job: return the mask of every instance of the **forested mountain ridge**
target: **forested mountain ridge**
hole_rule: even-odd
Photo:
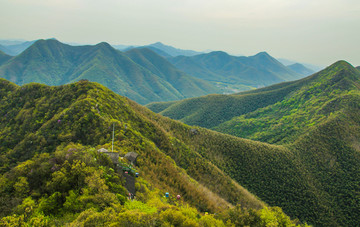
[[[20,87],[4,79],[0,79],[0,131],[0,161],[0,198],[1,214],[0,224],[5,225],[21,225],[25,222],[29,225],[65,225],[71,223],[75,225],[146,225],[150,226],[184,224],[192,226],[230,226],[234,224],[251,225],[265,225],[271,222],[286,225],[293,223],[279,208],[269,208],[230,178],[208,159],[217,153],[217,148],[225,144],[237,143],[239,147],[255,149],[258,143],[221,135],[228,138],[228,142],[214,140],[219,134],[203,129],[195,129],[183,124],[160,116],[128,99],[115,94],[104,86],[86,81],[55,87],[32,83]],[[135,150],[139,155],[136,171],[141,173],[135,185],[137,190],[135,201],[128,201],[123,176],[106,155],[99,154],[96,150],[102,147],[111,148],[112,125],[115,127],[115,137],[114,150],[122,155]],[[284,152],[272,146],[264,144],[269,153]],[[215,146],[212,149],[204,138],[212,139]],[[179,202],[173,197],[180,193],[183,198]],[[168,199],[161,196],[167,191],[172,196]],[[214,212],[218,214],[204,215],[198,212]],[[193,139],[201,141],[204,145],[197,144]],[[120,165],[129,165],[121,159]],[[210,148],[212,152],[201,153]]]
[[[0,75],[4,78],[21,85],[27,83],[33,82],[44,83],[48,85],[59,85],[74,82],[82,79],[86,79],[101,83],[117,93],[128,97],[139,103],[144,104],[153,101],[177,100],[212,93],[218,91],[216,87],[209,84],[205,81],[193,78],[182,73],[177,73],[177,84],[165,77],[168,76],[163,73],[159,75],[154,74],[148,69],[136,63],[122,52],[116,50],[106,43],[101,43],[94,46],[72,46],[64,44],[52,39],[53,40],[40,40],[36,42],[21,54],[11,59],[0,66]],[[187,83],[189,86],[178,86],[179,83]],[[171,64],[167,64],[168,67],[174,68]],[[186,82],[180,81],[184,78]],[[167,62],[163,58],[162,62]],[[174,71],[176,69],[167,69]],[[177,85],[177,89],[173,87]]]
[[[356,69],[346,62],[340,61],[323,70],[316,74],[301,81],[303,85],[280,101],[267,107],[245,114],[242,116],[221,124],[217,126],[218,130],[242,137],[273,143],[284,143],[293,142],[296,137],[307,131],[312,127],[326,121],[330,118],[336,116],[348,107],[346,101],[357,97],[360,86],[360,74]],[[255,125],[249,125],[249,122],[254,122]],[[250,128],[253,130],[248,130],[244,128]],[[233,133],[229,133],[231,129]]]
[[[152,104],[148,106],[186,122],[211,128],[219,131],[242,137],[280,145],[288,152],[278,157],[274,156],[263,159],[262,155],[258,156],[252,167],[248,164],[254,159],[236,154],[222,153],[228,158],[226,168],[230,175],[248,189],[270,204],[277,204],[290,214],[294,212],[301,212],[295,216],[321,226],[358,226],[359,207],[360,163],[359,148],[358,144],[360,140],[360,104],[360,72],[345,61],[339,61],[316,74],[297,81],[283,83],[234,95],[213,95],[176,102]],[[250,171],[256,175],[255,179],[246,173]],[[286,179],[286,183],[282,186],[283,182],[274,179]],[[263,182],[258,184],[253,181]]]
[[[218,86],[226,86],[231,87],[236,85],[240,88],[248,90],[250,86],[254,88],[270,85],[276,83],[298,79],[302,77],[302,75],[296,73],[282,64],[265,52],[261,52],[253,56],[247,57],[242,56],[238,57],[233,56],[221,51],[216,51],[205,54],[202,54],[189,57],[190,56],[180,56],[173,58],[169,58],[169,61],[181,70],[195,77],[218,83]]]
[[[172,102],[158,103],[152,103],[146,106],[154,111],[166,116],[179,120],[191,125],[197,125],[208,128],[215,128],[222,124],[226,125],[228,121],[236,117],[248,114],[274,104],[293,97],[297,99],[299,98],[297,91],[304,90],[304,93],[310,93],[312,89],[311,84],[317,84],[321,83],[323,87],[330,86],[326,88],[331,91],[334,87],[329,85],[337,79],[328,80],[325,78],[340,77],[344,72],[345,79],[339,82],[347,81],[346,74],[357,74],[356,70],[350,65],[342,60],[330,66],[324,70],[311,76],[296,81],[280,83],[263,88],[243,92],[231,95],[211,95]],[[323,99],[326,99],[326,94],[319,93],[324,96]],[[235,132],[236,128],[229,126]],[[244,130],[244,133],[249,133],[249,130]],[[227,133],[233,134],[228,131]],[[309,98],[310,96],[305,97]]]
[[[194,96],[199,96],[206,91],[209,93],[216,93],[220,91],[202,80],[192,77],[177,69],[169,62],[164,58],[155,53],[147,48],[136,48],[130,50],[125,53],[130,59],[152,72],[154,74],[159,76],[163,79],[172,84],[173,87],[179,91],[181,91],[183,96],[186,97],[186,94],[191,94]],[[197,87],[199,89],[193,89]]]

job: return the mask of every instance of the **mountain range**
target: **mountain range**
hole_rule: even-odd
[[[251,57],[235,57],[223,52],[214,52],[192,56],[185,56],[171,57],[167,52],[159,55],[160,47],[171,53],[178,49],[158,43],[151,45],[147,48],[132,48],[124,52],[118,51],[105,42],[92,46],[71,46],[60,42],[55,39],[37,41],[20,54],[11,58],[3,54],[0,61],[0,76],[20,85],[32,82],[37,82],[49,85],[60,85],[84,79],[101,83],[117,93],[128,97],[141,104],[146,104],[152,102],[181,100],[187,98],[219,93],[232,93],[257,87],[261,87],[279,82],[292,80],[302,77],[307,73],[306,68],[298,65],[296,69],[300,74],[286,67],[269,55],[263,52]],[[32,42],[28,42],[20,45],[28,45]],[[168,54],[167,58],[163,57]]]
[[[291,65],[286,66],[295,72],[302,75],[307,76],[311,75],[315,73],[316,72],[312,70],[308,68],[307,68],[303,65],[299,63],[295,63]]]
[[[227,160],[233,155],[250,158],[254,156],[263,161],[270,157],[278,157],[269,162],[274,164],[275,171],[279,160],[288,160],[280,155],[287,153],[283,148],[242,139],[197,127],[191,127],[154,113],[127,98],[119,96],[100,84],[83,80],[72,84],[52,87],[35,83],[18,86],[4,79],[0,79],[0,141],[0,223],[4,225],[70,225],[163,226],[181,225],[196,226],[268,225],[275,223],[286,226],[299,224],[297,220],[293,221],[278,208],[268,206],[228,176]],[[100,152],[100,148],[113,149],[115,153],[122,157],[130,151],[135,152],[139,155],[135,166],[123,159],[112,160]],[[128,198],[128,187],[132,181],[137,199]],[[302,177],[294,171],[285,174]],[[138,171],[139,177],[135,178],[132,171]],[[269,173],[265,171],[258,169],[265,175]],[[114,137],[114,146],[110,143]],[[177,198],[177,194],[181,195],[181,199]]]
[[[8,55],[13,56],[15,56],[21,53],[29,47],[34,43],[37,41],[35,39],[34,41],[16,42],[9,45],[0,44],[0,51],[2,51]]]
[[[149,108],[162,114],[194,125],[198,125],[221,131],[217,132],[196,126],[189,126],[154,113],[150,110],[112,92],[104,86],[84,80],[71,84],[53,87],[32,83],[20,87],[4,79],[0,79],[0,156],[0,191],[1,221],[8,223],[24,220],[29,223],[42,220],[61,225],[72,223],[111,223],[116,221],[124,225],[124,216],[136,213],[136,217],[129,223],[156,219],[158,223],[176,224],[176,220],[199,222],[205,220],[199,212],[210,212],[208,225],[222,226],[222,223],[244,223],[241,225],[269,225],[274,222],[284,226],[294,224],[277,206],[292,218],[318,226],[359,226],[360,157],[359,152],[360,125],[359,106],[360,72],[345,61],[339,61],[320,72],[296,81],[282,83],[263,88],[231,95],[211,95],[166,103],[150,104]],[[112,126],[115,130],[114,149],[122,156],[132,150],[140,154],[137,169],[142,175],[136,185],[138,202],[132,203],[126,202],[126,184],[122,176],[109,160],[98,154],[96,150],[102,147],[111,149]],[[155,61],[149,61],[155,53],[148,49],[135,49],[122,54],[134,64],[145,66],[151,74],[163,69]],[[176,200],[167,200],[159,196],[167,191],[172,195],[181,194],[185,203],[198,210],[189,211],[177,206]],[[96,46],[100,51],[119,52],[103,43]],[[67,55],[68,51],[59,49],[54,54]],[[75,52],[70,46],[58,44],[57,48],[68,48]],[[177,71],[167,71],[169,75],[177,75]],[[80,53],[73,61],[83,58]],[[79,49],[92,49],[92,46],[86,46]],[[224,132],[245,138],[219,133]],[[66,66],[69,62],[59,62]]]
[[[201,54],[204,52],[199,52],[191,50],[185,50],[166,45],[160,42],[157,42],[152,44],[141,46],[137,46],[117,45],[112,45],[113,47],[122,51],[125,51],[130,50],[136,48],[147,48],[152,50],[158,54],[164,57],[174,57],[182,55],[185,56],[191,56]]]
[[[211,81],[221,87],[224,88],[236,85],[235,90],[249,90],[249,88],[261,87],[280,82],[294,80],[303,77],[280,63],[275,59],[265,52],[262,52],[250,57],[235,57],[221,51],[217,51],[206,54],[202,54],[190,57],[184,56],[180,56],[173,58],[169,58],[169,61],[175,65],[176,67],[192,76],[206,80]]]
[[[251,158],[227,154],[229,158],[225,169],[229,169],[228,173],[242,185],[268,203],[279,205],[289,214],[316,225],[325,226],[356,226],[358,221],[360,200],[359,193],[360,173],[359,132],[360,126],[359,107],[360,93],[360,72],[348,63],[344,61],[339,61],[319,72],[303,79],[291,82],[286,82],[263,88],[231,95],[212,95],[175,102],[163,103],[156,103],[148,105],[150,109],[161,114],[188,124],[201,126],[240,137],[276,145],[276,149],[284,149],[284,153],[280,156],[283,164],[277,165],[272,162],[280,157],[273,155],[262,162],[255,155]],[[286,179],[287,183],[274,180],[279,178]],[[301,206],[309,203],[313,204],[306,208]],[[262,175],[266,168],[268,176]],[[252,181],[262,182],[260,186]],[[277,188],[281,193],[275,192],[273,188]],[[251,170],[249,162],[255,166]],[[255,176],[251,176],[247,172],[251,172]],[[228,147],[221,147],[226,151]]]
[[[94,46],[72,46],[61,43],[53,39],[48,40],[39,40],[19,55],[3,63],[0,67],[0,76],[21,85],[26,83],[35,82],[43,83],[49,85],[60,85],[83,79],[87,79],[93,81],[98,82],[108,87],[117,93],[128,97],[142,104],[157,101],[162,101],[177,100],[212,93],[219,93],[218,89],[214,86],[205,81],[191,77],[180,71],[170,64],[164,58],[143,49],[126,53],[116,50],[106,43],[101,43]],[[138,61],[147,58],[139,56],[144,52],[155,59],[147,59],[150,61],[155,61],[148,64],[141,65],[129,58],[130,55],[136,57]],[[159,71],[159,67],[169,73],[169,75]],[[150,69],[146,68],[149,65]]]
[[[306,63],[302,63],[287,59],[283,58],[277,58],[277,60],[281,63],[286,66],[292,65],[298,63],[304,65],[304,67],[305,67],[315,72],[317,72],[325,68],[325,67],[321,65],[317,65]]]

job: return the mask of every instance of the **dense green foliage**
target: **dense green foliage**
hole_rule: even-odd
[[[198,134],[192,133],[190,127],[155,114],[143,107],[125,98],[115,94],[101,85],[84,81],[73,84],[56,87],[51,87],[33,83],[20,87],[8,81],[0,79],[0,131],[0,169],[0,225],[10,226],[24,224],[41,226],[62,225],[66,224],[92,226],[105,225],[160,226],[180,225],[195,226],[224,226],[243,225],[266,226],[278,224],[282,226],[296,225],[278,207],[269,208],[234,181],[209,160],[202,151],[194,147],[193,140]],[[115,137],[114,150],[122,156],[130,151],[135,151],[140,155],[135,169],[141,173],[136,182],[136,200],[127,200],[127,193],[124,179],[119,168],[114,165],[107,156],[97,152],[100,147],[110,148],[112,125],[115,125]],[[204,129],[197,129],[202,136],[218,134]],[[162,195],[168,191],[171,196],[166,200]],[[234,139],[237,144],[248,144],[242,140]],[[178,193],[183,197],[179,201],[174,198]],[[224,142],[214,141],[220,146]],[[216,154],[216,148],[211,153]]]
[[[212,53],[198,55],[189,57],[185,56],[180,56],[168,59],[177,67],[192,76],[213,82],[227,93],[233,93],[233,91],[249,90],[249,88],[261,87],[284,81],[288,81],[298,79],[302,77],[302,75],[295,72],[283,65],[264,51],[256,55],[248,57],[239,57],[231,56],[224,52],[217,51]]]
[[[194,146],[205,154],[214,163],[248,189],[270,205],[274,205],[282,207],[286,213],[313,224],[325,226],[355,226],[359,225],[360,158],[359,147],[360,118],[358,113],[360,109],[360,72],[344,61],[340,61],[322,71],[311,76],[297,81],[279,84],[264,88],[228,96],[209,96],[185,100],[180,102],[154,104],[155,108],[170,116],[175,116],[187,123],[197,124],[241,137],[277,144],[277,146],[271,146],[261,143],[257,145],[247,140],[248,147],[244,147],[228,142],[229,138],[219,134],[210,140],[212,145],[203,144],[202,139],[197,140]],[[213,152],[216,139],[223,141],[223,145],[218,148],[218,152]]]
[[[242,115],[217,126],[217,130],[242,137],[273,143],[282,143],[292,142],[298,136],[310,130],[311,126],[316,126],[330,119],[344,115],[344,110],[350,108],[349,103],[353,102],[359,94],[360,82],[359,84],[360,73],[346,62],[339,62],[316,74],[312,77],[306,78],[307,82],[300,86],[290,94],[279,101],[273,104]]]
[[[19,55],[3,63],[0,67],[0,73],[1,77],[20,85],[32,82],[36,82],[51,85],[60,85],[77,81],[81,79],[86,79],[100,83],[106,86],[115,92],[130,98],[141,104],[157,101],[165,101],[176,100],[219,92],[217,88],[205,81],[191,77],[178,70],[164,58],[149,50],[139,50],[126,54],[116,50],[106,43],[101,43],[94,46],[72,46],[61,43],[56,40],[39,40]],[[134,56],[134,60],[130,59]]]

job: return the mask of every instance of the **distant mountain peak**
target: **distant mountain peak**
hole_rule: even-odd
[[[223,51],[213,51],[208,54],[215,55],[221,55],[226,56],[224,55],[229,56],[231,56],[229,54]]]
[[[204,55],[208,55],[208,56],[226,60],[231,61],[229,60],[233,57],[227,53],[223,51],[215,51],[211,52],[207,54]]]
[[[274,58],[272,56],[265,51],[261,51],[263,52],[260,52],[253,56],[256,57],[263,57]]]
[[[295,63],[289,66],[294,66],[298,67],[303,66],[303,65],[299,63]]]
[[[340,60],[336,62],[329,66],[328,68],[333,68],[342,67],[344,69],[350,69],[354,68],[351,64],[344,60]]]
[[[149,45],[157,46],[155,45],[162,46],[168,46],[166,45],[161,42],[156,42],[152,44]]]
[[[101,42],[95,45],[98,46],[106,46],[111,47],[111,45],[109,43],[105,42]]]
[[[312,70],[299,63],[295,63],[293,64],[287,66],[287,67],[297,73],[305,76],[308,76],[316,72]]]
[[[51,43],[56,44],[54,43],[58,44],[62,44],[61,42],[56,39],[38,39],[40,40],[35,41],[33,45],[35,46],[40,45],[46,44],[46,43],[50,44]]]
[[[101,42],[97,44],[94,46],[96,47],[109,49],[114,49],[109,43],[105,42]]]
[[[318,73],[317,73],[313,75],[316,80],[321,82],[325,84],[327,84],[327,86],[336,87],[339,89],[344,90],[353,89],[355,85],[356,87],[358,86],[353,83],[357,84],[360,79],[360,75],[359,71],[350,64],[347,62],[343,60],[334,63]]]

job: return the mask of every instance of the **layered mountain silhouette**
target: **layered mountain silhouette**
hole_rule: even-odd
[[[240,137],[278,145],[276,149],[284,149],[284,153],[279,156],[268,157],[268,161],[228,154],[228,161],[225,168],[234,169],[230,174],[235,179],[266,202],[270,204],[279,204],[286,212],[316,225],[333,226],[358,226],[358,212],[360,199],[358,195],[360,179],[360,159],[358,142],[360,138],[360,120],[359,116],[360,104],[360,72],[348,63],[344,61],[339,61],[319,72],[303,79],[292,82],[286,82],[255,90],[232,95],[212,95],[175,102],[150,104],[149,108],[166,116],[194,125],[198,125]],[[287,176],[283,175],[291,172],[297,167],[295,176]],[[274,169],[274,162],[276,158],[281,164]],[[256,167],[251,168],[248,163],[252,163]],[[263,171],[269,172],[266,178]],[[247,172],[253,173],[251,177]]]
[[[15,56],[21,53],[29,47],[34,43],[37,41],[35,40],[33,41],[27,41],[14,44],[8,45],[0,45],[0,50],[7,54],[11,56]]]
[[[308,76],[316,72],[312,70],[299,63],[295,63],[291,65],[286,66],[295,72],[304,76]]]
[[[145,179],[161,191],[169,191],[173,194],[181,193],[186,202],[202,211],[219,212],[232,204],[241,204],[245,207],[261,209],[262,204],[229,178],[230,177],[271,206],[279,206],[293,218],[298,218],[311,224],[329,226],[358,226],[359,198],[357,194],[359,188],[360,160],[358,142],[360,135],[359,104],[359,88],[360,72],[342,60],[313,76],[298,81],[284,83],[235,95],[211,95],[203,98],[219,99],[218,103],[197,102],[192,108],[197,109],[213,107],[212,112],[203,114],[205,119],[217,114],[225,115],[234,111],[236,107],[250,107],[255,106],[255,110],[249,110],[238,117],[230,119],[229,123],[240,122],[234,128],[255,139],[277,144],[276,145],[239,138],[197,127],[192,127],[155,114],[130,100],[119,96],[99,84],[82,81],[64,86],[52,87],[36,84],[30,84],[20,87],[5,80],[0,81],[0,114],[4,117],[0,119],[1,165],[1,172],[6,173],[14,167],[18,171],[37,160],[36,153],[46,152],[51,155],[56,149],[55,157],[51,156],[45,163],[50,163],[63,152],[65,156],[69,151],[80,150],[73,143],[93,147],[111,147],[112,124],[115,124],[115,150],[122,154],[135,150],[140,156],[138,168]],[[222,112],[216,112],[216,108],[227,102],[226,97],[239,97],[235,105],[223,106]],[[227,124],[222,122],[215,129],[226,128]],[[43,185],[54,185],[55,179]],[[59,198],[58,207],[65,206]],[[67,195],[71,192],[64,191],[64,202]],[[27,161],[32,160],[18,166],[17,162]],[[32,174],[19,176],[28,178]],[[37,187],[31,184],[32,191]]]
[[[188,76],[184,73],[180,72],[176,69],[163,58],[153,54],[155,63],[140,65],[135,62],[124,53],[114,49],[108,43],[103,43],[93,46],[72,46],[61,43],[56,40],[53,39],[49,40],[39,40],[19,55],[2,64],[0,68],[0,75],[4,78],[21,85],[26,83],[35,82],[44,83],[48,85],[59,85],[68,83],[82,79],[99,82],[119,94],[124,95],[134,100],[139,103],[144,104],[155,101],[177,100],[212,93],[217,93],[218,89],[205,81]],[[152,69],[146,69],[150,65],[166,65],[169,69],[161,68],[173,74],[168,75],[158,70],[156,72]],[[143,50],[137,52],[136,58],[140,58]],[[171,75],[171,79],[167,77]]]
[[[223,87],[234,85],[241,85],[245,87],[240,89],[245,90],[249,90],[249,87],[261,87],[276,83],[298,79],[304,77],[289,69],[265,52],[262,52],[250,57],[235,57],[221,51],[217,51],[206,54],[202,54],[190,57],[184,56],[180,56],[169,59],[176,67],[192,76],[217,83]]]
[[[284,65],[287,66],[295,64],[297,64],[297,63],[302,65],[307,68],[315,72],[317,72],[325,68],[324,66],[317,65],[306,63],[300,63],[295,61],[282,58],[278,58],[276,59]]]
[[[128,50],[135,48],[148,48],[152,50],[158,54],[164,57],[168,57],[185,56],[192,56],[200,54],[202,54],[202,52],[199,52],[191,50],[185,50],[166,45],[160,42],[157,42],[155,43],[143,46],[132,46],[124,48],[123,46],[117,46],[119,49]]]

